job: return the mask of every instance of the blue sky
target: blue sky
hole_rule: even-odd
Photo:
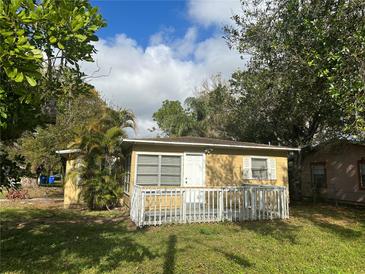
[[[111,106],[130,109],[136,114],[138,128],[135,136],[142,137],[155,135],[148,130],[156,125],[152,118],[153,113],[158,110],[164,100],[178,100],[182,101],[198,92],[201,85],[215,75],[220,74],[224,79],[228,79],[235,70],[244,68],[245,64],[236,51],[229,49],[224,40],[222,30],[223,26],[231,23],[231,16],[240,12],[240,0],[203,0],[127,1],[123,0],[101,1],[94,0],[91,5],[98,6],[101,13],[107,22],[108,26],[98,32],[99,40],[96,45],[97,52],[94,56],[95,63],[82,63],[82,67],[87,74],[93,76],[90,81]]]
[[[146,47],[149,42],[149,37],[156,32],[166,29],[173,29],[174,36],[179,37],[183,36],[188,28],[191,26],[191,21],[187,12],[188,1],[124,1],[102,1],[92,1],[92,4],[99,7],[99,10],[108,23],[107,27],[102,29],[98,32],[99,37],[106,39],[112,37],[116,34],[122,32],[129,36],[134,38],[141,46]],[[212,35],[217,30],[214,26],[199,28],[199,40],[205,39]]]

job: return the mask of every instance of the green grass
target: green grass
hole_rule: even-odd
[[[124,273],[342,273],[365,273],[365,210],[341,207],[301,205],[291,207],[291,219],[286,221],[250,222],[239,224],[229,223],[209,224],[175,225],[137,229],[130,223],[124,211],[98,212],[67,210],[56,208],[49,209],[25,206],[1,208],[1,265],[0,272],[31,273],[99,273],[103,272]]]

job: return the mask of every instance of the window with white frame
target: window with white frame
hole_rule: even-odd
[[[244,157],[243,170],[243,175],[244,179],[265,180],[276,180],[276,160],[273,158],[264,157],[258,156],[247,156],[249,157]]]
[[[267,159],[259,158],[251,158],[251,164],[252,178],[255,179],[268,179],[268,161]]]
[[[179,155],[170,155],[148,154],[138,154],[137,159],[137,163],[136,184],[139,185],[169,186],[181,186],[181,167],[182,157]]]

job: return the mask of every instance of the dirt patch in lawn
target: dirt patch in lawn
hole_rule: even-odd
[[[125,207],[116,208],[109,211],[90,211],[86,209],[63,209],[63,200],[53,199],[30,199],[26,200],[22,200],[6,201],[1,203],[2,210],[6,208],[35,212],[38,210],[38,214],[30,215],[32,217],[21,220],[6,220],[2,223],[17,229],[21,229],[27,226],[44,225],[71,224],[103,224],[125,222],[129,230],[135,230],[136,226],[130,221],[129,214],[129,209]]]

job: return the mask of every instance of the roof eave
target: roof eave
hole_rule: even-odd
[[[300,151],[300,148],[296,148],[282,147],[274,146],[270,147],[266,146],[254,146],[238,145],[218,144],[200,143],[184,142],[162,141],[151,140],[131,139],[123,139],[123,142],[129,143],[142,144],[163,145],[187,146],[208,147],[230,148],[254,149],[278,150],[285,151]]]

